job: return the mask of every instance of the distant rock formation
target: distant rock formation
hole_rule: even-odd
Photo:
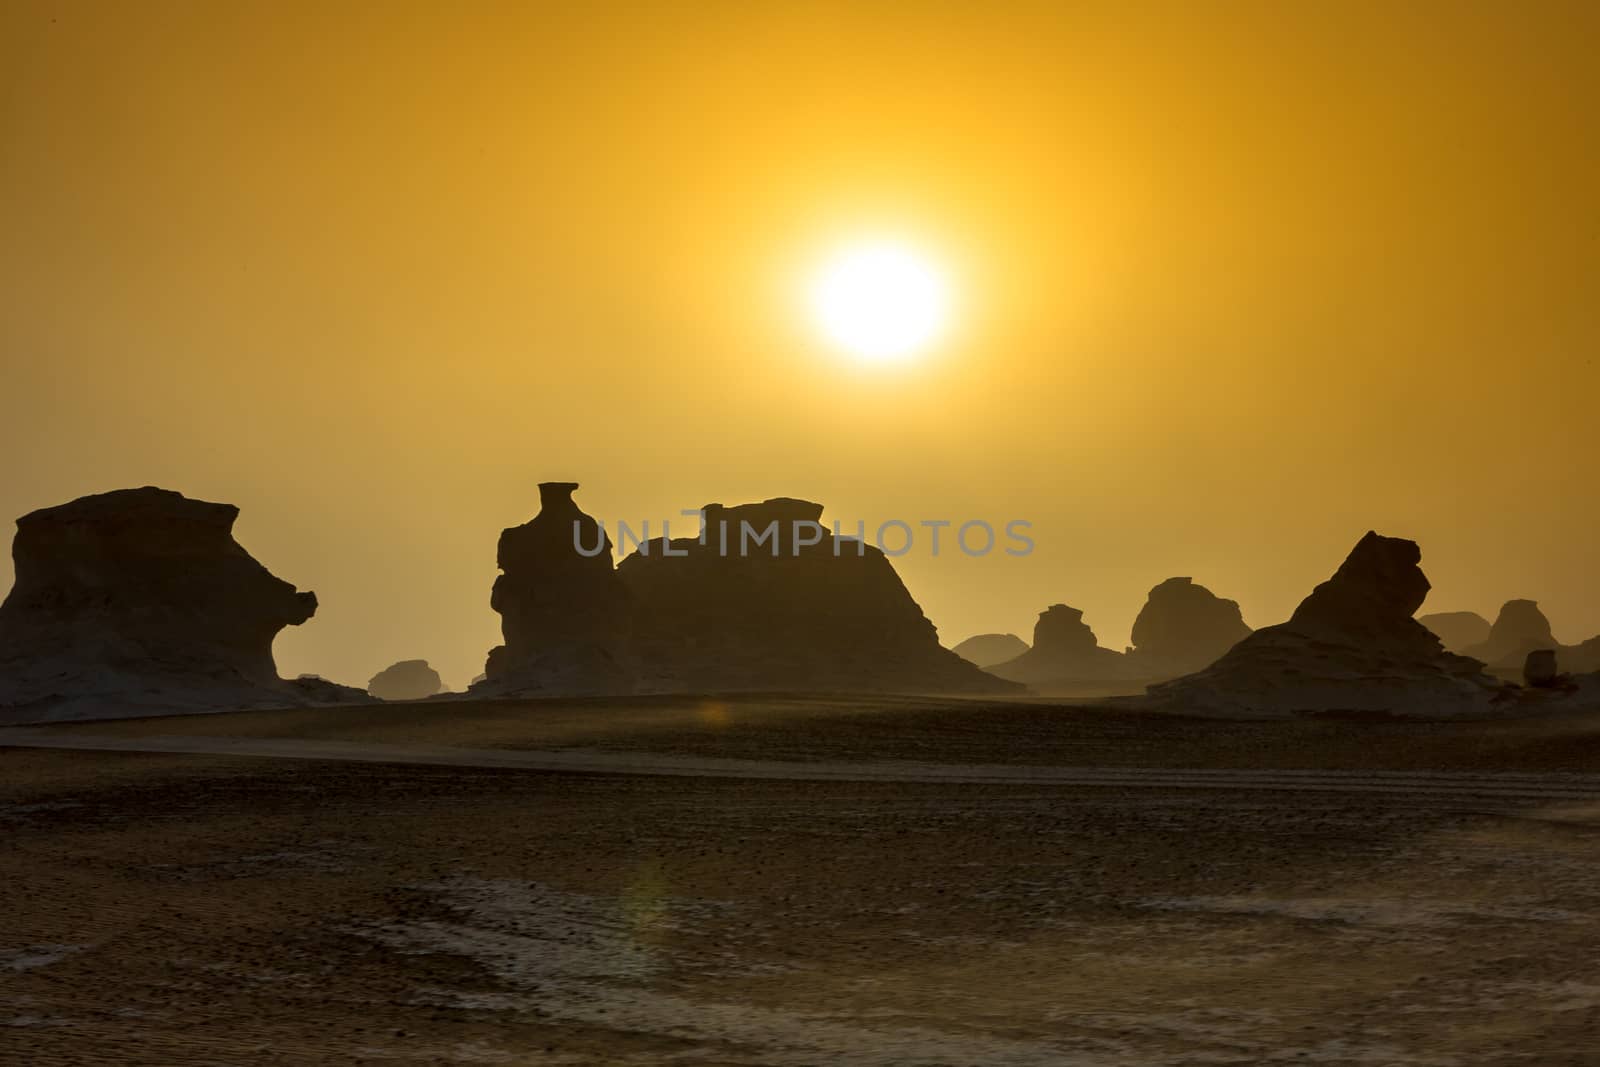
[[[707,504],[701,537],[648,541],[619,565],[617,573],[634,600],[634,650],[643,689],[655,691],[755,690],[945,692],[998,692],[1019,689],[985,673],[938,643],[937,633],[880,550],[859,540],[835,537],[820,522],[821,504],[790,497],[733,507]]]
[[[990,633],[977,635],[959,643],[951,650],[964,659],[982,668],[986,668],[1013,659],[1027,651],[1030,646],[1015,634]]]
[[[368,683],[367,692],[374,697],[388,701],[421,700],[441,692],[444,688],[441,676],[423,659],[399,661],[375,675]]]
[[[1430,586],[1419,565],[1421,552],[1415,542],[1366,533],[1330,580],[1323,582],[1300,604],[1289,622],[1255,631],[1206,670],[1149,688],[1150,700],[1170,709],[1255,714],[1281,714],[1323,711],[1382,711],[1400,714],[1450,714],[1486,711],[1509,695],[1509,688],[1483,672],[1480,662],[1445,651],[1438,637],[1412,617],[1425,598]]]
[[[1495,668],[1520,669],[1528,653],[1540,649],[1555,649],[1560,645],[1554,637],[1548,620],[1539,609],[1536,601],[1527,599],[1513,599],[1503,604],[1486,641],[1465,650],[1464,654],[1480,660]]]
[[[626,693],[633,688],[633,674],[628,657],[630,597],[613,566],[612,543],[599,524],[579,509],[572,497],[578,482],[546,482],[539,485],[541,511],[528,523],[502,531],[496,556],[501,571],[491,593],[491,607],[501,615],[504,644],[489,651],[483,680],[471,688],[476,695],[519,694]]]
[[[1100,646],[1092,629],[1082,621],[1082,610],[1055,603],[1041,613],[1035,627],[1032,647],[1014,659],[991,667],[989,672],[1003,678],[1036,686],[1054,687],[1067,683],[1115,680],[1129,678],[1129,667],[1123,654]]]
[[[1567,670],[1574,673],[1585,673],[1600,672],[1600,636],[1596,636],[1577,645],[1563,647],[1559,653],[1561,664]]]
[[[317,608],[316,596],[275,577],[243,549],[230,534],[239,509],[231,505],[194,500],[168,490],[145,486],[90,496],[21,517],[14,542],[15,586],[0,608],[0,710],[0,721],[47,721],[127,715],[366,700],[365,693],[319,680],[285,680],[278,677],[271,648],[280,629],[307,621]]]
[[[1447,650],[1459,654],[1468,654],[1468,650],[1488,640],[1492,629],[1489,621],[1477,613],[1468,611],[1427,614],[1417,620],[1437,636]]]
[[[1190,577],[1173,577],[1153,587],[1135,622],[1131,634],[1134,645],[1127,655],[1130,671],[1145,679],[1163,680],[1194,672],[1213,663],[1238,642],[1253,631],[1244,622],[1237,602],[1217,597],[1205,587],[1194,583]]]

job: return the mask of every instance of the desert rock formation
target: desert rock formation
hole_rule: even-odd
[[[1491,623],[1477,612],[1461,611],[1429,614],[1419,617],[1418,621],[1440,638],[1446,650],[1460,654],[1468,654],[1468,650],[1488,640],[1491,630]]]
[[[1041,613],[1035,627],[1032,648],[1016,658],[990,668],[991,673],[1003,678],[1038,686],[1057,686],[1067,683],[1123,679],[1129,677],[1129,666],[1123,654],[1100,646],[1092,629],[1082,621],[1082,611],[1063,604],[1054,604]]]
[[[444,688],[441,676],[423,659],[402,660],[381,671],[370,679],[366,689],[369,694],[380,699],[392,701],[419,700],[438,694]]]
[[[491,607],[501,615],[504,644],[489,651],[484,680],[471,688],[478,695],[515,694],[621,693],[632,690],[632,672],[628,662],[630,599],[613,566],[613,545],[600,524],[579,509],[572,497],[578,482],[540,482],[540,512],[528,523],[502,531],[496,556],[500,571],[491,592]]]
[[[1211,664],[1252,631],[1244,622],[1237,602],[1218,597],[1188,577],[1172,577],[1152,589],[1135,622],[1131,634],[1134,646],[1127,656],[1130,670],[1145,679],[1164,680],[1196,671]]]
[[[984,673],[938,643],[936,632],[877,547],[834,536],[819,523],[822,505],[787,497],[736,507],[707,504],[701,537],[649,540],[616,567],[612,562],[613,544],[600,524],[577,509],[569,483],[541,483],[541,512],[532,522],[503,532],[498,552],[502,574],[495,585],[491,606],[501,614],[505,644],[489,653],[485,679],[471,687],[476,696],[736,690],[959,692],[1009,691],[1017,688]]]
[[[1487,711],[1496,700],[1507,698],[1508,688],[1484,673],[1478,661],[1446,652],[1437,636],[1412,617],[1427,595],[1429,584],[1419,565],[1421,552],[1414,542],[1367,533],[1332,577],[1316,587],[1286,623],[1257,630],[1204,671],[1149,688],[1151,701],[1179,710],[1281,714],[1316,711],[1378,711],[1419,714],[1448,714]]]
[[[985,668],[1011,660],[1026,652],[1030,646],[1015,634],[990,633],[977,635],[961,642],[952,649],[957,655],[981,668]]]
[[[0,708],[3,721],[55,720],[151,713],[152,708],[179,712],[364,700],[366,694],[321,680],[288,681],[278,677],[271,648],[280,629],[308,621],[317,607],[316,597],[274,576],[232,539],[235,506],[191,499],[170,490],[148,487],[97,494],[19,518],[13,548],[15,586],[0,608]]]
[[[1577,673],[1600,672],[1600,635],[1576,645],[1561,648],[1558,655],[1564,669]]]
[[[1497,668],[1520,669],[1528,653],[1539,649],[1556,649],[1559,645],[1552,632],[1549,621],[1539,609],[1536,601],[1528,599],[1513,599],[1504,604],[1497,616],[1487,639],[1481,643],[1466,649],[1463,653]]]
[[[619,565],[617,573],[634,600],[634,649],[643,688],[651,691],[756,690],[948,692],[1000,692],[1019,688],[994,678],[939,644],[936,632],[879,548],[850,538],[837,538],[819,522],[823,505],[790,497],[739,506],[705,505],[702,536],[648,542]]]
[[[1540,688],[1554,686],[1560,678],[1556,652],[1554,649],[1542,649],[1529,652],[1526,656],[1522,672],[1524,684],[1530,687]]]

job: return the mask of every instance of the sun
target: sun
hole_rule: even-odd
[[[909,360],[931,348],[948,331],[951,315],[952,293],[948,278],[935,259],[910,244],[884,239],[856,242],[839,249],[824,262],[813,277],[809,292],[810,312],[818,329],[829,342],[860,360],[871,363],[894,363]]]

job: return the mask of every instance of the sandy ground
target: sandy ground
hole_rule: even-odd
[[[1333,1064],[1600,1064],[1600,725],[1581,718],[1474,724],[1354,722],[1226,723],[1043,706],[822,698],[471,705],[450,703],[96,723],[0,734],[0,741],[148,749],[0,747],[0,1062],[54,1063]]]

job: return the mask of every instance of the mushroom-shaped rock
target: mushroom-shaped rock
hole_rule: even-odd
[[[990,633],[977,635],[961,642],[952,649],[957,655],[981,668],[985,668],[1011,660],[1026,652],[1030,646],[1015,634]]]
[[[1186,674],[1209,665],[1252,631],[1244,622],[1237,602],[1218,597],[1188,577],[1173,577],[1153,587],[1132,628],[1133,647],[1128,654],[1131,669],[1145,679],[1159,680]]]
[[[1523,668],[1523,679],[1527,686],[1537,688],[1546,688],[1556,685],[1560,679],[1557,653],[1555,649],[1538,649],[1527,653]]]
[[[1315,588],[1286,623],[1260,629],[1238,643],[1212,666],[1197,673],[1148,688],[1152,701],[1177,710],[1275,714],[1321,711],[1384,711],[1400,714],[1447,714],[1489,710],[1492,703],[1509,698],[1508,688],[1483,672],[1481,662],[1446,652],[1436,636],[1412,617],[1430,587],[1420,567],[1420,550],[1414,542],[1367,533],[1333,576]]]
[[[1128,678],[1128,663],[1123,653],[1099,646],[1093,630],[1082,621],[1083,611],[1063,604],[1054,604],[1041,613],[1036,623],[1032,647],[1014,659],[991,667],[989,671],[1000,677],[1038,686],[1062,686],[1070,683],[1099,682]]]
[[[1549,622],[1533,599],[1512,599],[1503,605],[1485,641],[1466,650],[1464,654],[1483,661],[1492,667],[1513,670],[1520,668],[1529,651],[1558,647]]]
[[[312,686],[278,678],[271,643],[282,627],[304,623],[316,611],[317,598],[272,575],[233,539],[231,531],[239,510],[232,505],[195,500],[168,490],[146,487],[93,495],[21,517],[13,545],[16,584],[0,608],[0,709],[6,722],[148,714],[153,707],[179,712],[364,699],[366,694],[327,683]]]
[[[443,688],[441,676],[423,659],[402,660],[381,671],[370,679],[367,688],[368,693],[377,698],[388,701],[421,700],[439,693]]]
[[[496,555],[500,571],[491,593],[491,607],[500,614],[504,644],[490,651],[482,681],[472,687],[479,694],[551,694],[628,692],[633,686],[628,657],[630,596],[614,569],[611,540],[597,521],[581,511],[573,499],[576,482],[544,482],[539,485],[541,511],[528,523],[502,531]]]

